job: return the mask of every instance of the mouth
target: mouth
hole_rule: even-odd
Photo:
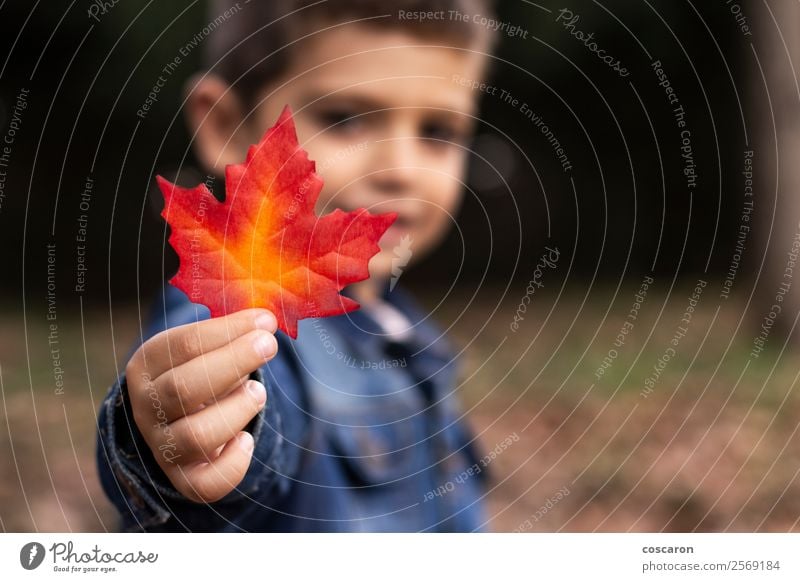
[[[390,228],[395,228],[406,231],[411,229],[415,223],[404,215],[398,214],[397,218],[393,223]]]

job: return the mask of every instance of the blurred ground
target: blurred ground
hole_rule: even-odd
[[[432,294],[424,299],[440,323],[453,322],[449,335],[464,350],[459,394],[484,451],[490,451],[512,434],[517,439],[491,461],[490,528],[497,531],[797,531],[800,517],[800,444],[797,437],[800,402],[795,385],[800,365],[776,334],[759,358],[749,358],[753,337],[741,321],[742,306],[730,302],[720,305],[710,292],[699,304],[686,334],[645,399],[642,385],[669,345],[691,290],[674,292],[670,301],[653,291],[610,367],[598,380],[595,374],[623,324],[638,283],[632,283],[617,294],[593,291],[590,303],[577,291],[561,296],[555,309],[555,297],[533,303],[515,333],[509,326],[519,305],[518,291],[499,301],[503,290],[483,290],[473,301],[469,292],[443,301]],[[107,313],[84,313],[82,330],[80,313],[59,313],[58,326],[66,382],[63,394],[55,394],[49,357],[47,321],[5,312],[0,323],[2,399],[0,409],[0,527],[4,531],[100,531],[114,529],[115,515],[99,486],[94,460],[95,411],[139,327],[136,307]]]

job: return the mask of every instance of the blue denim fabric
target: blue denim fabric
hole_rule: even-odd
[[[362,310],[331,318],[301,320],[297,341],[278,331],[279,355],[252,375],[267,387],[267,405],[248,427],[255,439],[254,457],[242,483],[224,498],[211,504],[196,504],[178,493],[166,478],[133,421],[124,375],[112,387],[100,407],[97,458],[103,488],[121,514],[123,531],[273,531],[286,532],[391,531],[481,531],[485,518],[482,498],[487,475],[454,399],[457,388],[453,350],[426,316],[401,289],[385,290],[382,297],[414,323],[414,336],[403,342],[389,342],[377,324]],[[144,340],[169,327],[208,318],[207,308],[191,303],[181,291],[166,285],[153,309]]]

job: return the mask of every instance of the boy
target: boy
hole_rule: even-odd
[[[489,5],[481,0],[341,0],[311,4],[288,0],[244,4],[206,40],[209,71],[189,80],[185,107],[198,158],[208,171],[223,177],[226,164],[240,163],[287,103],[292,107],[298,136],[325,182],[316,210],[318,214],[364,207],[375,213],[397,211],[400,217],[381,240],[381,252],[370,261],[370,278],[342,291],[361,303],[361,309],[338,317],[301,320],[296,342],[276,330],[275,315],[263,309],[247,310],[210,320],[207,311],[173,287],[165,286],[142,342],[102,405],[99,421],[98,460],[103,487],[122,515],[124,530],[182,531],[471,531],[482,528],[483,473],[468,471],[478,460],[453,395],[457,388],[453,351],[430,321],[395,284],[398,273],[396,248],[417,260],[435,247],[446,232],[461,202],[466,142],[471,132],[477,91],[457,79],[481,80],[486,73],[489,30],[450,15],[489,15]],[[211,17],[224,13],[231,3],[216,2]]]

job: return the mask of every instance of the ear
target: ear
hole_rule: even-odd
[[[224,177],[224,169],[227,164],[239,163],[244,159],[250,143],[248,128],[245,123],[243,105],[237,93],[223,80],[215,75],[198,73],[190,78],[185,85],[186,100],[185,113],[189,130],[193,137],[195,152],[206,170],[218,177]]]

